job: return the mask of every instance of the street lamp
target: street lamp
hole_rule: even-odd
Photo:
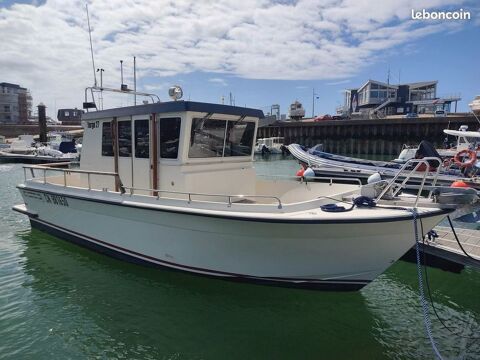
[[[318,99],[319,99],[319,94],[315,93],[315,89],[313,87],[312,96],[312,119],[315,115],[315,100]]]

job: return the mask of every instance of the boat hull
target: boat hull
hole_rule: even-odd
[[[227,279],[297,287],[331,290],[356,290],[366,285],[384,271],[414,245],[412,218],[399,217],[375,222],[357,221],[281,221],[223,216],[187,214],[180,211],[129,206],[124,203],[104,202],[94,199],[58,195],[33,189],[20,188],[26,204],[24,210],[16,209],[30,216],[31,226],[105,253],[126,260]],[[447,215],[438,212],[422,219],[423,229],[426,233]]]

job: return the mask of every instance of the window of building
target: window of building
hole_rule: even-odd
[[[73,117],[76,117],[77,116],[77,112],[75,111],[73,111]]]
[[[255,123],[251,122],[242,122],[228,121],[227,128],[227,135],[225,144],[224,155],[225,157],[230,156],[251,156],[255,129]]]
[[[219,157],[223,157],[223,151],[226,127],[227,120],[220,120],[196,118],[192,121],[189,155],[190,158],[198,158]]]
[[[10,111],[10,106],[8,105],[4,105],[4,112],[9,113]]]
[[[64,111],[64,115],[65,117],[69,117],[70,115],[69,111]]]
[[[112,126],[111,122],[104,122],[102,125],[102,156],[113,156],[113,151],[112,132]]]
[[[174,118],[160,118],[160,158],[175,159],[178,157],[179,142],[180,136],[181,122],[181,118],[178,117]]]
[[[149,158],[149,120],[135,120],[135,158]]]
[[[132,153],[132,138],[131,125],[131,121],[118,121],[118,148],[120,157],[130,157]]]

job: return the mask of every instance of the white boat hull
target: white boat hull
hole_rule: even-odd
[[[366,285],[384,271],[414,245],[412,217],[402,217],[369,221],[362,220],[322,221],[259,219],[230,217],[226,214],[210,215],[190,214],[174,209],[160,209],[153,206],[140,206],[123,201],[107,201],[80,196],[74,196],[19,186],[26,205],[15,209],[30,216],[32,226],[95,249],[122,258],[217,277],[290,286],[340,290],[356,290]],[[422,219],[424,232],[430,230],[446,216],[445,212],[437,211]]]

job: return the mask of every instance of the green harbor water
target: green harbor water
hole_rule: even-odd
[[[400,261],[396,263],[376,280],[358,292],[324,292],[242,284],[200,277],[184,273],[148,268],[119,261],[72,244],[31,228],[26,217],[11,211],[12,205],[23,202],[15,186],[24,179],[21,165],[0,164],[0,359],[323,359],[433,359],[434,355],[426,334],[419,300],[416,264]],[[480,270],[468,267],[458,274],[428,267],[428,277],[437,313],[455,334],[444,328],[432,312],[431,316],[434,340],[445,359],[480,359],[480,338],[480,319]],[[279,158],[256,159],[257,173],[293,175],[298,168],[294,160]]]

